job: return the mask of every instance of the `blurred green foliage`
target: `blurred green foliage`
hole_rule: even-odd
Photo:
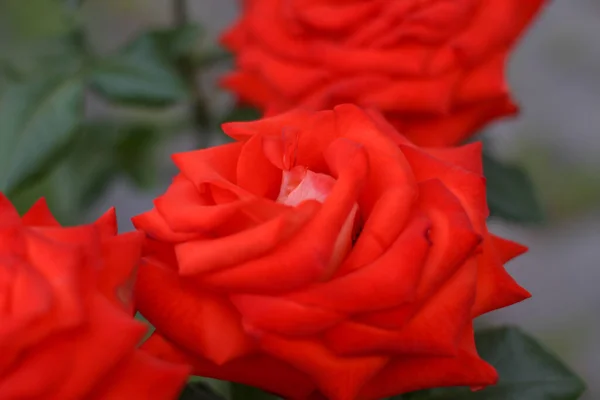
[[[162,139],[160,130],[152,125],[140,123],[89,121],[81,125],[71,141],[61,152],[61,159],[56,162],[48,173],[43,174],[33,182],[11,192],[19,211],[24,212],[42,195],[48,199],[49,206],[62,222],[71,224],[81,221],[87,208],[97,200],[115,178],[122,175],[128,178],[139,188],[148,188],[154,184],[157,172],[154,160],[156,146]]]
[[[19,81],[13,81],[6,84],[0,96],[0,191],[10,192],[25,184],[33,177],[38,176],[56,161],[59,151],[66,145],[82,119],[83,81],[79,71],[65,71],[60,73],[35,76]]]
[[[155,183],[160,162],[157,150],[179,133],[188,130],[199,136],[220,122],[218,117],[202,114],[203,127],[194,123],[200,119],[193,114],[204,107],[193,103],[198,100],[193,94],[194,68],[207,67],[224,59],[224,53],[213,48],[203,49],[201,43],[203,32],[199,25],[182,22],[170,28],[153,29],[143,32],[109,54],[101,54],[90,45],[80,8],[82,1],[54,0],[6,0],[0,4],[0,189],[10,197],[20,211],[25,211],[38,197],[45,197],[59,220],[65,223],[81,222],[89,208],[98,200],[115,179],[127,178],[140,189],[150,188]],[[91,95],[111,106],[112,112],[104,118],[90,117],[87,102]],[[192,69],[181,69],[181,60],[192,60]],[[176,112],[181,105],[186,111]]]
[[[1,7],[2,15],[10,17],[5,20],[10,26],[10,28],[18,37],[27,38],[40,38],[58,36],[66,34],[76,27],[75,14],[62,7],[61,1],[55,0],[29,0],[25,2],[21,0],[4,0]],[[64,5],[68,7],[70,2],[64,1]]]
[[[188,92],[184,81],[177,70],[176,65],[177,58],[192,50],[199,30],[187,26],[166,30],[147,32],[135,39],[116,54],[100,59],[90,73],[91,87],[111,102],[119,105],[138,107],[166,107],[187,100]]]

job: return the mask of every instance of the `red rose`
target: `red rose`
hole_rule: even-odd
[[[424,0],[244,0],[242,18],[222,38],[223,44],[236,54],[236,71],[225,77],[222,84],[237,94],[242,101],[256,106],[272,115],[292,108],[301,107],[314,110],[327,109],[341,103],[351,103],[378,109],[406,136],[419,145],[444,146],[460,143],[494,119],[515,114],[517,109],[512,100],[504,77],[506,59],[511,48],[543,4],[545,0],[462,0],[446,1]]]
[[[112,210],[92,225],[64,228],[55,221],[44,202],[40,201],[21,219],[7,199],[0,195],[0,400],[50,399],[71,400],[84,400],[175,399],[185,382],[188,370],[157,359],[135,348],[146,332],[146,326],[132,318],[132,270],[137,266],[141,250],[142,238],[137,232],[116,236],[116,218]]]
[[[479,144],[428,152],[409,143],[374,113],[368,114],[354,106],[346,105],[318,113],[297,111],[253,122],[224,124],[224,131],[239,142],[175,155],[174,159],[181,172],[164,195],[155,200],[155,209],[134,218],[134,225],[147,234],[146,258],[139,271],[135,294],[139,310],[158,330],[146,343],[145,349],[168,360],[192,363],[196,374],[254,385],[292,399],[303,399],[320,395],[333,400],[372,399],[425,388],[456,385],[485,386],[497,381],[495,370],[479,358],[474,347],[472,319],[480,314],[521,301],[529,296],[507,273],[502,264],[524,251],[522,246],[488,234],[485,221],[487,213]]]

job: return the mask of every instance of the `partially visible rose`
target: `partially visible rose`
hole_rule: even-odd
[[[146,350],[167,360],[193,364],[195,374],[254,385],[291,399],[371,400],[420,389],[444,386],[484,386],[496,383],[496,371],[476,354],[472,319],[486,312],[521,301],[530,295],[511,278],[502,265],[525,250],[521,245],[491,235],[486,228],[487,207],[479,144],[429,151],[411,144],[375,113],[367,113],[354,106],[346,105],[318,113],[296,111],[252,122],[226,124],[223,129],[238,142],[173,156],[180,172],[165,194],[156,199],[153,210],[134,218],[135,226],[146,233],[145,261],[140,268],[134,296],[141,313],[156,327],[156,333],[143,345]]]
[[[93,224],[68,228],[61,227],[52,216],[44,201],[40,201],[21,219],[6,197],[0,194],[0,400],[50,399],[61,400],[119,400],[140,399],[169,400],[177,398],[189,372],[187,368],[162,361],[136,348],[148,329],[144,324],[133,319],[132,285],[141,250],[142,238],[137,232],[118,235],[114,210],[110,211]]]
[[[315,110],[331,108],[337,104],[350,103],[378,109],[407,137],[417,144],[432,146],[454,145],[477,133],[483,126],[501,117],[513,115],[518,111],[505,81],[505,63],[514,44],[543,5],[544,0],[314,0],[244,0],[241,19],[223,35],[222,42],[236,55],[236,70],[224,78],[223,85],[237,94],[242,102],[250,103],[271,115],[299,107]]]

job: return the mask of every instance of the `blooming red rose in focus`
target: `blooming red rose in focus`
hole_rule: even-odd
[[[140,311],[158,329],[143,348],[167,360],[193,364],[195,374],[254,385],[289,399],[325,398],[337,400],[374,399],[425,388],[460,385],[480,387],[496,383],[496,370],[478,357],[474,344],[472,319],[483,313],[518,302],[530,296],[507,273],[502,265],[525,250],[520,245],[489,234],[486,225],[487,210],[479,144],[428,152],[408,142],[378,115],[345,104],[330,111],[314,112],[294,111],[258,121],[224,124],[224,130],[238,142],[174,155],[180,173],[164,195],[155,200],[155,209],[134,218],[135,226],[146,233],[148,239],[134,294]]]
[[[52,216],[44,201],[39,202],[21,219],[9,201],[0,193],[0,400],[50,399],[77,400],[175,399],[186,381],[188,368],[161,361],[136,348],[146,331],[146,326],[132,317],[133,268],[138,266],[143,238],[137,232],[118,235],[114,211],[108,212],[94,224],[69,228],[61,227]]]
[[[486,124],[498,118],[515,114],[518,110],[512,100],[504,78],[506,59],[514,44],[543,4],[543,0],[284,0],[244,0],[241,19],[221,37],[223,44],[234,52],[236,57],[236,70],[224,78],[223,85],[237,94],[240,100],[258,107],[270,115],[298,107],[314,110],[327,109],[343,102],[378,109],[407,137],[417,144],[431,146],[454,145],[473,135]]]

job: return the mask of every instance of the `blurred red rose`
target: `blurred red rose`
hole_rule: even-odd
[[[242,102],[250,103],[271,115],[300,106],[312,110],[327,109],[341,103],[350,103],[378,109],[406,136],[419,145],[443,146],[456,144],[473,135],[486,124],[498,118],[515,114],[518,110],[511,98],[504,76],[508,54],[521,34],[542,6],[545,0],[456,0],[452,1],[418,0],[244,0],[241,19],[223,35],[222,42],[236,55],[236,70],[224,78],[222,84],[237,94]]]
[[[430,152],[412,145],[375,113],[367,113],[354,106],[345,105],[317,113],[296,111],[253,122],[224,124],[224,131],[239,142],[173,155],[180,172],[164,195],[155,200],[155,209],[134,218],[134,225],[149,237],[135,290],[137,306],[157,330],[143,348],[168,360],[193,363],[195,374],[254,385],[294,400],[322,396],[333,400],[372,399],[425,388],[457,385],[484,386],[497,382],[495,370],[479,358],[474,347],[472,319],[483,313],[521,301],[529,296],[507,273],[502,264],[524,251],[524,247],[489,234],[486,225],[487,210],[479,144]]]
[[[117,235],[116,219],[112,209],[94,224],[69,228],[60,227],[42,199],[21,219],[6,197],[0,195],[0,400],[48,399],[81,400],[175,399],[186,381],[188,369],[159,360],[136,348],[146,331],[146,326],[132,317],[133,270],[138,265],[143,238],[137,232]]]

